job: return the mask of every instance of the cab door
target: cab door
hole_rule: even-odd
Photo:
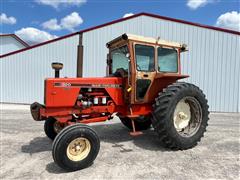
[[[134,99],[134,103],[142,103],[147,102],[147,93],[153,81],[156,74],[155,57],[155,46],[153,45],[149,45],[137,43],[133,45],[135,60],[135,69],[134,67],[135,73],[133,74],[134,90],[132,99]]]

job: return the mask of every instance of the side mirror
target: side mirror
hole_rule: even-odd
[[[58,62],[54,62],[50,65],[53,67],[51,68],[55,70],[55,78],[59,78],[60,74],[61,73],[59,73],[62,68],[63,68],[63,64]]]

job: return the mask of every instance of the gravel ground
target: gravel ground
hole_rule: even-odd
[[[0,105],[1,110],[0,114],[1,122],[0,140],[1,150],[0,175],[0,179],[184,179],[240,179],[240,165],[239,161],[240,145],[239,136],[240,138],[240,114],[230,114],[211,113],[208,130],[201,142],[193,149],[182,151],[172,151],[164,148],[159,142],[156,135],[153,130],[145,131],[143,135],[136,137],[131,137],[125,127],[121,124],[117,118],[112,121],[92,125],[97,132],[101,140],[101,146],[100,151],[93,165],[86,169],[76,172],[66,173],[54,164],[51,153],[51,146],[52,142],[46,137],[43,131],[43,122],[36,122],[32,120],[28,106],[18,105],[5,105]]]

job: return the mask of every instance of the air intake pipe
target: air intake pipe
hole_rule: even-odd
[[[55,78],[59,78],[60,76],[60,71],[63,67],[63,64],[58,62],[54,62],[50,65],[53,67],[51,68],[55,70]]]

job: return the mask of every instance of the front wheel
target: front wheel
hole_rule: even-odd
[[[55,119],[56,118],[50,117],[46,119],[44,125],[44,131],[48,138],[51,138],[49,139],[54,140],[58,133],[64,128],[64,124],[62,124]]]
[[[152,123],[155,130],[158,134],[161,140],[168,148],[177,149],[187,149],[195,146],[200,140],[206,130],[208,119],[209,114],[207,101],[202,91],[196,86],[188,83],[179,82],[173,84],[169,86],[160,93],[159,94],[153,107],[154,109],[152,119]]]
[[[80,124],[74,124],[63,129],[56,137],[53,143],[52,154],[54,160],[57,165],[63,169],[67,170],[68,171],[74,171],[82,169],[87,167],[91,165],[95,159],[99,151],[100,147],[100,141],[95,131],[90,127],[86,125]]]

